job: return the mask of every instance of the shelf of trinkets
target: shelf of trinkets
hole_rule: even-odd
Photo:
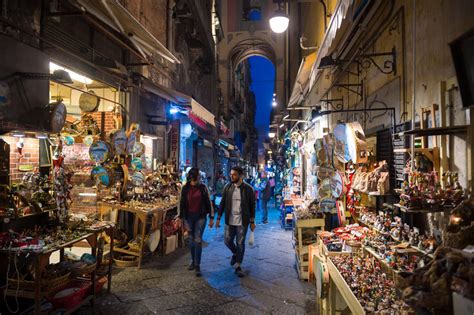
[[[367,212],[361,215],[359,221],[372,229],[373,233],[367,233],[366,237],[363,241],[364,248],[378,259],[382,260],[384,263],[395,271],[405,271],[412,272],[417,266],[421,266],[427,263],[432,257],[432,253],[438,245],[433,237],[421,235],[417,228],[411,228],[407,225],[402,223],[400,218],[395,216],[393,221],[389,214],[382,212],[377,215],[375,213]]]
[[[403,182],[401,189],[397,190],[400,196],[400,202],[396,205],[402,210],[407,212],[417,210],[422,210],[422,212],[432,212],[449,210],[455,207],[466,199],[466,195],[459,182],[458,173],[448,171],[442,174],[441,179],[436,171],[429,172],[413,171],[408,174],[408,181]]]
[[[373,314],[373,313],[382,314],[399,314],[403,312],[410,312],[410,307],[403,302],[398,296],[395,287],[394,282],[390,275],[383,271],[380,261],[370,256],[347,255],[330,256],[330,260],[344,280],[366,313]]]
[[[421,253],[426,254],[432,253],[436,248],[439,245],[434,237],[421,233],[419,229],[415,227],[411,227],[408,225],[403,223],[401,218],[397,216],[392,217],[392,215],[388,212],[381,211],[377,214],[367,211],[363,212],[360,212],[359,222],[371,228],[375,231],[386,236],[389,234],[393,241],[398,242],[408,242],[411,247],[420,251]]]

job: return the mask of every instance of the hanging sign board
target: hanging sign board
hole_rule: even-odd
[[[179,170],[179,157],[180,135],[180,124],[179,120],[176,120],[171,122],[170,139],[170,158],[173,162],[177,170],[178,168]]]

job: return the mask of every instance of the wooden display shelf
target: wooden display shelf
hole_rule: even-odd
[[[356,192],[370,196],[379,197],[383,197],[390,196],[393,195],[389,193],[385,194],[381,194],[377,192],[365,192],[360,190],[352,189]]]
[[[332,281],[336,287],[346,303],[352,313],[356,315],[362,315],[366,313],[360,303],[342,276],[336,266],[332,262],[330,258],[327,261],[330,277]]]
[[[307,228],[320,227],[324,228],[325,224],[325,222],[324,218],[308,219],[297,219],[297,217],[295,215],[294,218],[295,226],[298,228]]]
[[[133,239],[139,235],[141,236],[141,240],[138,252],[127,249],[119,248],[115,249],[115,251],[138,257],[138,268],[140,270],[145,250],[145,238],[147,225],[151,224],[152,229],[157,228],[161,230],[160,244],[165,239],[164,230],[162,226],[165,220],[167,212],[177,208],[179,204],[175,204],[165,208],[154,207],[151,204],[149,209],[135,208],[128,207],[120,204],[102,202],[98,202],[97,204],[99,208],[100,218],[103,219],[105,215],[114,209],[133,213],[135,216],[133,234]],[[183,242],[182,233],[182,229],[180,232],[182,242]]]
[[[434,150],[434,148],[415,148],[415,153],[420,153],[427,154],[427,153],[431,154]],[[412,153],[411,148],[402,148],[398,149],[394,149],[393,152],[396,153]]]
[[[390,235],[390,233],[389,232],[385,232],[375,228],[373,225],[363,222],[359,219],[355,220],[361,225],[365,226],[380,234],[386,235]]]
[[[407,207],[401,205],[397,203],[398,204],[393,204],[393,206],[400,209],[400,211],[407,213],[429,213],[442,212],[445,210],[434,210],[416,209],[411,209]]]
[[[400,136],[398,137],[409,135],[413,135],[418,137],[425,136],[426,136],[449,135],[466,133],[468,129],[469,125],[461,125],[457,126],[441,127],[430,128],[418,129],[414,129],[397,133],[395,135]]]
[[[1,253],[11,253],[25,255],[33,255],[34,263],[34,270],[36,275],[41,275],[48,264],[51,254],[56,251],[60,251],[60,260],[64,261],[64,249],[84,240],[87,240],[92,250],[92,255],[96,257],[97,251],[97,246],[99,234],[108,231],[111,235],[110,252],[113,253],[114,249],[113,243],[114,235],[114,227],[110,226],[91,231],[73,240],[61,244],[57,244],[53,247],[43,251],[33,252],[35,251],[15,250],[0,250]],[[47,292],[42,292],[42,281],[41,277],[37,277],[35,281],[35,291],[18,290],[5,288],[3,293],[9,296],[16,296],[35,300],[34,301],[34,313],[38,315],[41,314],[41,301]],[[90,275],[92,286],[92,294],[86,298],[88,302],[95,300],[96,271],[94,270]],[[112,276],[112,258],[109,261],[107,276],[108,281],[107,290],[110,293]]]

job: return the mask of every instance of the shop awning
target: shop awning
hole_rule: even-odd
[[[313,65],[316,60],[316,51],[303,58],[294,84],[292,93],[289,100],[288,107],[299,104],[304,98],[309,90],[309,79],[310,75]]]
[[[322,58],[332,53],[345,34],[347,30],[353,22],[353,14],[349,14],[354,8],[354,0],[340,0],[333,14],[323,41],[317,53],[317,57],[314,63],[313,63],[309,78],[308,89],[311,90],[315,83],[323,77],[324,69],[319,69],[319,65]],[[320,89],[324,91],[324,88]]]
[[[179,59],[177,58],[152,34],[124,7],[120,4],[118,0],[76,0],[78,5],[82,6],[86,11],[113,29],[127,37],[144,57],[150,56],[156,53],[171,63],[180,63]]]
[[[383,1],[365,0],[367,1],[339,0],[322,43],[318,51],[316,60],[313,65],[310,75],[308,90],[312,92],[312,101],[316,103],[326,96],[328,91],[332,86],[331,75],[332,69],[319,69],[321,59],[332,54],[340,49],[341,44],[347,45],[352,45],[356,34],[362,37],[360,30],[354,26],[358,24],[361,19],[368,19],[376,13]],[[348,58],[345,54],[350,50],[348,49],[342,54],[338,54],[337,57],[343,60]],[[369,13],[364,13],[365,10]]]
[[[179,92],[173,89],[163,86],[154,83],[148,79],[145,79],[143,85],[144,83],[144,88],[180,106],[187,108],[189,112],[189,118],[193,120],[199,125],[203,124],[200,122],[206,123],[216,128],[215,116],[210,112],[203,106],[193,98],[185,94]]]
[[[216,126],[215,123],[215,116],[211,113],[203,106],[200,104],[195,100],[191,98],[191,111],[193,114],[201,119],[214,127]]]

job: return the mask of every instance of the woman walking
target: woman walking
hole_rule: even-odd
[[[214,210],[211,204],[209,192],[206,186],[200,182],[200,173],[198,168],[191,168],[187,175],[187,181],[182,189],[179,204],[179,216],[184,219],[184,223],[189,233],[190,247],[192,261],[187,270],[194,270],[197,277],[201,276],[200,268],[202,249],[202,236],[206,225],[207,215],[210,218],[209,227],[213,227]]]

